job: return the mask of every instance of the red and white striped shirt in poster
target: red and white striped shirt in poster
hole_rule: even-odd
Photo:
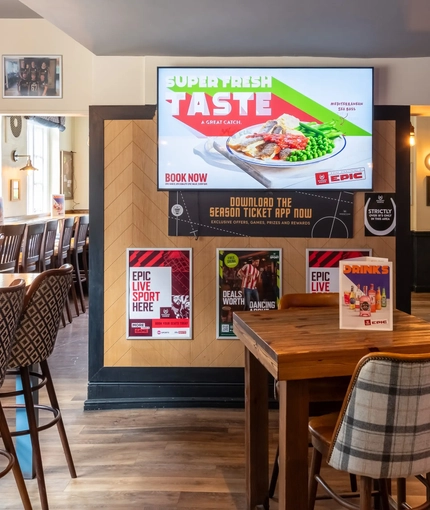
[[[238,275],[242,278],[242,288],[254,289],[257,287],[257,283],[260,277],[260,273],[258,269],[250,263],[245,265],[238,271]]]

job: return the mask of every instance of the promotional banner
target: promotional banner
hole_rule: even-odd
[[[169,192],[169,228],[168,232],[170,236],[238,236],[261,237],[353,238],[353,192],[307,192],[283,191],[263,192],[259,191],[241,192],[226,191],[222,193],[216,192],[179,192]]]
[[[339,265],[342,260],[372,255],[372,249],[306,249],[306,292],[310,293],[319,292],[339,292]],[[342,298],[347,305],[349,302],[349,292]]]
[[[340,262],[339,270],[340,276],[340,329],[378,330],[389,331],[393,329],[392,269],[392,262],[383,258],[363,257],[358,259]],[[347,293],[349,297],[348,302],[341,300]]]
[[[283,294],[281,289],[282,283],[282,249],[227,249],[217,249],[217,318],[217,339],[230,338],[237,338],[233,331],[233,312],[244,310],[277,310],[279,298]]]
[[[329,190],[335,189],[372,190],[373,68],[158,68],[158,186],[159,190],[272,189]]]
[[[127,250],[127,339],[192,339],[191,319],[192,315],[191,296],[191,270],[192,266],[191,249],[165,249],[140,248]]]
[[[365,193],[364,221],[365,229],[365,236],[396,236],[396,214],[395,193]]]
[[[64,216],[65,212],[65,198],[64,194],[53,194],[52,197],[52,206],[51,215],[54,217],[60,216]]]

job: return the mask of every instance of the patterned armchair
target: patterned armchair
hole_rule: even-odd
[[[8,365],[8,374],[20,375],[23,388],[21,392],[0,393],[0,397],[13,396],[23,393],[29,426],[29,431],[12,432],[12,436],[26,433],[30,434],[33,449],[35,467],[41,501],[43,510],[48,510],[48,504],[39,439],[39,432],[57,424],[58,429],[71,476],[76,479],[76,473],[61,414],[47,360],[52,353],[56,340],[63,309],[72,281],[72,267],[69,263],[57,269],[53,269],[42,272],[33,282],[26,293],[22,314],[16,332]],[[32,398],[32,392],[39,389],[46,386],[51,406],[35,405]],[[52,412],[54,417],[50,422],[38,427],[35,413],[36,409]],[[30,375],[34,376],[42,381],[32,388],[30,381]],[[39,364],[41,373],[30,371],[31,366]]]
[[[21,312],[25,293],[25,284],[24,280],[15,280],[10,287],[0,288],[0,388],[3,384],[10,355],[10,352],[16,329]],[[24,508],[28,510],[32,508],[28,495],[26,487],[20,467],[16,459],[16,453],[1,402],[0,403],[0,435],[3,441],[6,450],[0,450],[0,455],[4,457],[8,460],[8,464],[0,473],[0,478],[4,477],[12,468]]]

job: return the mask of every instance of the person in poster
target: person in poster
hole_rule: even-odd
[[[260,264],[260,258],[250,258],[247,262],[242,268],[238,270],[238,275],[242,280],[242,286],[244,297],[245,303],[244,310],[251,310],[251,302],[257,302],[260,300],[257,285],[262,277],[258,268]]]
[[[236,338],[233,329],[233,313],[244,310],[253,311],[277,309],[279,297],[281,293],[281,249],[270,250],[260,249],[231,249],[227,250],[219,249],[217,258],[219,274],[219,280],[217,296],[217,338]]]

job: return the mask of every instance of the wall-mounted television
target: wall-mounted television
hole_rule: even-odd
[[[158,72],[158,190],[282,189],[305,190],[372,190],[373,68],[223,68],[159,67]]]

